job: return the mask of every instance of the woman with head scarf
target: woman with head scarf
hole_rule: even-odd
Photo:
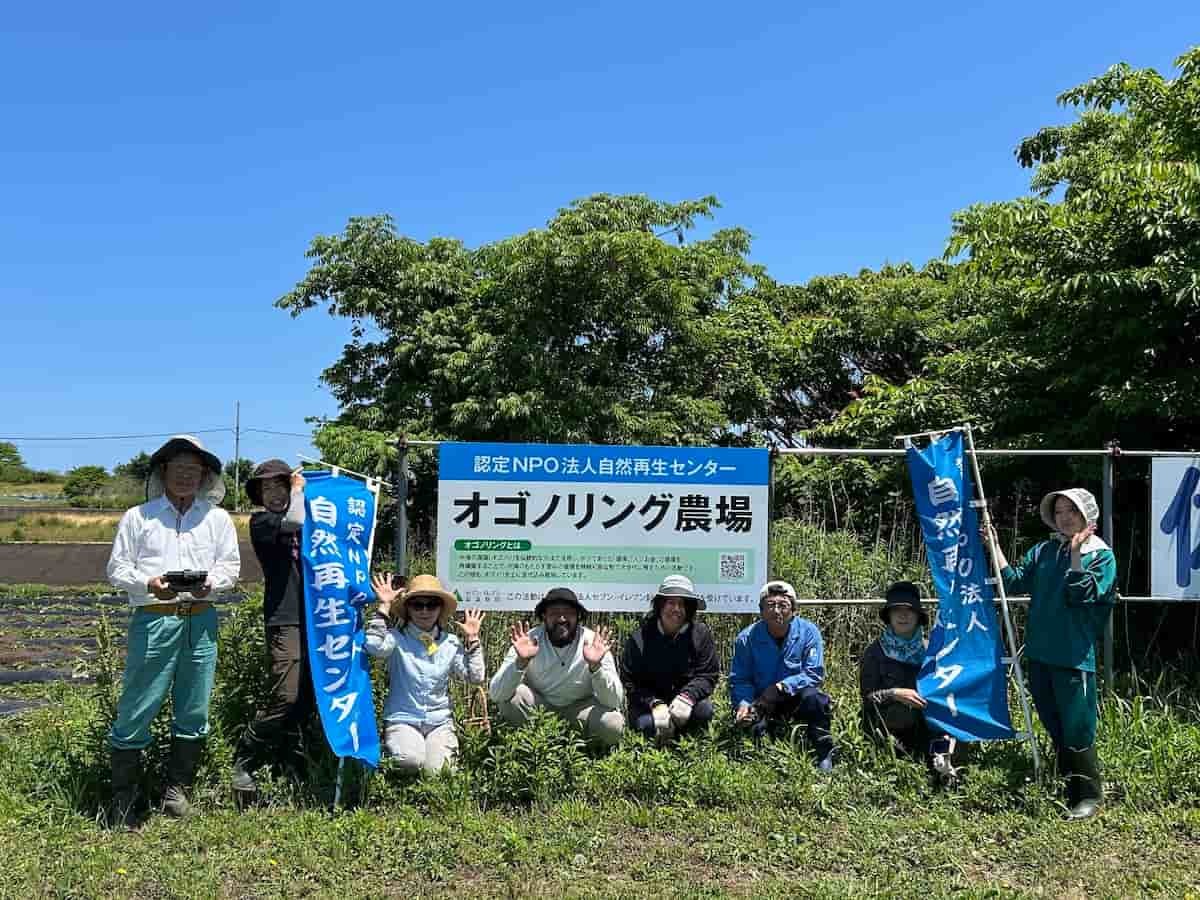
[[[1039,716],[1054,745],[1059,771],[1068,783],[1068,819],[1088,819],[1099,811],[1103,798],[1100,767],[1096,748],[1097,706],[1095,667],[1095,643],[1101,638],[1116,597],[1116,565],[1112,550],[1094,533],[1099,511],[1094,495],[1084,489],[1074,488],[1048,493],[1039,504],[1041,519],[1053,530],[1050,539],[1035,544],[1016,565],[1009,565],[992,528],[983,541],[998,563],[1006,592],[1031,596],[1023,652],[1029,663],[1029,689]]]
[[[873,739],[889,742],[903,754],[915,759],[923,758],[943,781],[951,781],[956,773],[949,757],[954,746],[949,738],[931,733],[923,713],[926,703],[917,690],[917,677],[926,655],[925,629],[928,625],[928,617],[921,603],[920,590],[916,584],[902,580],[891,585],[885,595],[885,605],[879,612],[886,629],[867,649],[860,662],[859,678],[864,732]]]

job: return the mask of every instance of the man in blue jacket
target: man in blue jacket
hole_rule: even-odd
[[[824,679],[823,644],[819,630],[813,623],[795,615],[796,591],[788,582],[775,580],[764,585],[760,592],[760,620],[739,633],[735,641],[729,684],[736,726],[748,729],[756,739],[768,732],[777,733],[792,723],[806,724],[808,743],[815,749],[820,770],[829,771],[833,768],[834,745],[831,733],[831,700],[820,688]]]

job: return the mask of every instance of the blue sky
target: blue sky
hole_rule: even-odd
[[[640,192],[671,201],[716,193],[723,205],[717,225],[742,225],[754,235],[753,258],[783,281],[940,256],[956,209],[1023,193],[1029,176],[1015,164],[1011,150],[1022,136],[1070,117],[1054,96],[1120,60],[1165,71],[1200,33],[1200,4],[1126,2],[969,4],[864,2],[855,5],[809,4],[478,4],[19,4],[8,9],[0,43],[0,308],[2,312],[0,437],[149,433],[232,427],[235,401],[242,401],[242,427],[306,433],[305,416],[336,414],[336,405],[317,379],[349,337],[345,323],[316,310],[296,320],[272,306],[306,271],[304,252],[314,234],[340,231],[349,216],[389,212],[409,237],[454,236],[473,246],[539,226],[570,200],[596,192]],[[159,442],[154,440],[17,442],[28,463],[42,469],[117,463]],[[245,433],[241,450],[252,459],[310,451],[306,438]],[[233,454],[233,434],[204,435],[223,458]]]

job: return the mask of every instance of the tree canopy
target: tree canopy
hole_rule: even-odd
[[[323,376],[343,410],[316,438],[323,451],[355,454],[342,462],[379,470],[388,457],[386,438],[400,431],[414,437],[600,443],[889,444],[895,434],[971,418],[992,445],[1098,446],[1111,437],[1137,446],[1192,447],[1200,436],[1197,384],[1200,357],[1200,59],[1200,48],[1180,57],[1177,79],[1120,65],[1059,97],[1078,113],[1072,123],[1043,128],[1018,144],[1017,162],[1033,171],[1029,197],[973,206],[954,215],[945,261],[816,278],[803,285],[779,284],[749,258],[750,235],[738,227],[697,236],[697,224],[719,209],[713,196],[670,203],[641,196],[597,195],[573,202],[541,228],[474,249],[448,237],[421,242],[400,234],[389,216],[350,219],[344,233],[313,239],[310,272],[276,304],[296,316],[319,305],[352,320],[352,340]]]

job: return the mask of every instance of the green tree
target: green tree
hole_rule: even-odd
[[[222,505],[227,508],[245,508],[249,502],[245,489],[246,483],[254,470],[254,461],[240,457],[238,460],[228,460],[224,465],[222,476],[225,484],[226,493]]]
[[[276,304],[297,315],[320,304],[353,320],[353,340],[322,376],[343,408],[336,425],[364,431],[471,440],[521,440],[666,443],[730,441],[729,418],[721,400],[721,368],[709,365],[727,324],[720,313],[767,281],[764,271],[748,262],[749,235],[738,229],[719,230],[706,239],[689,242],[684,238],[699,217],[710,217],[718,205],[713,197],[670,205],[643,197],[598,195],[570,204],[541,229],[472,250],[443,237],[421,243],[397,234],[389,217],[351,219],[343,235],[316,237],[308,253],[315,261],[305,278]]]
[[[119,464],[113,469],[113,475],[117,477],[124,477],[140,484],[145,482],[151,472],[151,455],[142,451],[125,463]]]
[[[1008,361],[996,379],[1003,395],[990,411],[996,435],[1006,440],[1065,446],[1095,446],[1112,436],[1131,446],[1177,448],[1195,445],[1200,437],[1200,47],[1177,59],[1181,75],[1170,81],[1152,69],[1134,70],[1123,63],[1060,96],[1060,101],[1081,111],[1075,123],[1044,128],[1021,143],[1016,152],[1021,165],[1034,169],[1032,197],[971,207],[956,216],[950,254],[966,253],[964,274],[972,285],[997,299],[977,355]]]
[[[24,461],[16,445],[11,442],[0,441],[0,467],[24,467]]]
[[[109,475],[104,467],[92,465],[86,465],[71,469],[67,474],[63,487],[63,493],[74,503],[96,495],[109,483]]]

